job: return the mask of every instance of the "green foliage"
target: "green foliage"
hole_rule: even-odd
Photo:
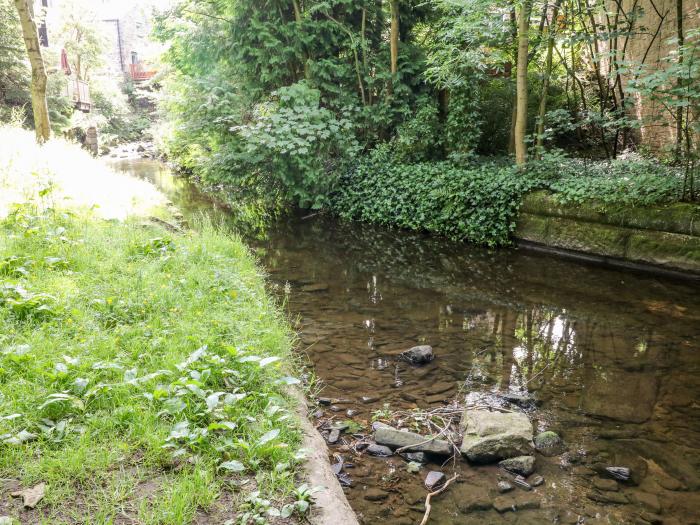
[[[421,162],[433,160],[437,160],[441,157],[444,140],[443,136],[444,132],[436,102],[429,97],[423,96],[419,101],[415,114],[404,121],[397,129],[396,134],[391,143],[391,147],[394,158],[398,162],[404,163]]]
[[[624,206],[644,206],[677,201],[682,195],[683,179],[678,171],[651,160],[629,158],[610,162],[594,162],[570,159],[556,152],[544,156],[542,160],[529,163],[523,171],[513,167],[507,160],[476,163],[464,166],[448,162],[428,162],[405,164],[397,162],[387,147],[379,147],[342,179],[341,187],[331,206],[340,217],[417,230],[427,231],[456,239],[492,246],[508,244],[517,218],[517,212],[524,194],[535,189],[549,189],[564,203],[595,202],[603,207]]]
[[[333,112],[320,106],[320,91],[308,87],[304,81],[282,88],[272,94],[274,98],[271,102],[257,105],[252,123],[232,127],[242,141],[240,158],[241,168],[265,173],[268,178],[281,184],[286,194],[302,207],[320,208],[325,203],[325,198],[334,187],[335,175],[341,166],[357,152],[358,146],[354,136],[353,123],[349,118],[349,110],[336,116]]]
[[[418,230],[428,231],[456,239],[494,246],[509,243],[509,233],[514,229],[516,213],[523,193],[535,186],[529,177],[521,176],[515,168],[506,164],[488,163],[463,168],[447,162],[434,163],[394,164],[385,149],[378,148],[343,180],[342,188],[333,203],[333,207],[342,217]]]
[[[604,207],[627,207],[647,206],[680,201],[683,194],[683,179],[682,170],[664,165],[655,160],[636,157],[629,157],[606,162],[593,162],[580,159],[569,159],[553,153],[544,157],[540,163],[535,163],[532,168],[549,179],[548,188],[556,194],[557,199],[564,203],[571,204],[594,201]]]

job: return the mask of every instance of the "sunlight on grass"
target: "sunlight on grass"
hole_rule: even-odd
[[[103,218],[124,220],[127,216],[145,216],[153,214],[153,210],[166,204],[166,199],[150,183],[115,173],[99,160],[92,157],[77,145],[61,139],[53,139],[42,146],[36,145],[33,132],[6,125],[0,127],[0,218],[7,216],[13,204],[26,202],[31,200],[40,202],[43,206],[63,208],[80,207],[94,208],[97,215]]]

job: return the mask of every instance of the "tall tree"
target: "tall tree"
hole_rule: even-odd
[[[527,124],[528,88],[527,74],[529,43],[529,23],[532,0],[524,0],[521,7],[518,22],[518,46],[517,65],[516,88],[516,105],[517,103],[515,130],[514,137],[515,141],[516,163],[519,165],[525,164],[527,157],[525,139]]]
[[[555,41],[555,34],[560,4],[562,0],[556,0],[552,12],[551,21],[548,25],[547,52],[545,63],[545,69],[541,92],[539,111],[537,126],[537,137],[536,141],[537,146],[536,150],[538,155],[541,153],[543,145],[545,123],[546,105],[552,70],[553,56],[553,52]]]
[[[396,79],[398,68],[399,33],[399,0],[391,0],[390,4],[391,16],[390,45],[390,64],[392,79],[393,83]]]
[[[50,137],[50,122],[46,97],[47,75],[41,50],[37,26],[35,20],[32,0],[15,0],[15,4],[20,20],[24,40],[32,70],[31,91],[32,105],[34,117],[36,136],[38,142],[46,142]]]

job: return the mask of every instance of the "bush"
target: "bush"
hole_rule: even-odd
[[[456,239],[494,246],[508,243],[522,194],[537,185],[533,178],[509,165],[492,162],[462,168],[448,162],[405,164],[393,163],[386,148],[377,148],[342,180],[342,188],[333,201],[333,209],[342,217],[418,230],[428,231]]]
[[[354,133],[354,126],[348,115],[337,115],[320,105],[321,91],[307,87],[305,81],[277,90],[272,101],[257,106],[253,122],[233,127],[242,142],[238,160],[242,170],[258,171],[280,183],[286,192],[299,206],[318,208],[326,203],[326,198],[334,186],[335,179],[334,175],[345,160],[351,158],[358,148]]]

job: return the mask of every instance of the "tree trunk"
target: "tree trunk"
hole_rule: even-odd
[[[390,59],[391,63],[390,65],[392,80],[392,84],[396,79],[398,68],[399,35],[399,0],[391,0],[390,4],[391,14],[390,48]],[[393,84],[389,87],[393,92]]]
[[[50,123],[46,97],[47,77],[41,50],[37,26],[34,17],[32,0],[14,0],[21,24],[23,37],[32,69],[31,92],[32,104],[37,142],[41,143],[50,139]]]
[[[528,87],[527,76],[529,38],[529,20],[532,0],[524,0],[520,13],[518,24],[518,48],[517,65],[516,88],[516,105],[515,142],[516,164],[522,165],[526,162],[527,158],[525,139],[527,124]]]
[[[676,23],[677,27],[677,44],[679,49],[678,60],[679,64],[682,64],[684,59],[682,49],[684,42],[683,13],[683,0],[676,0],[676,15],[677,19]],[[676,158],[680,160],[683,141],[683,107],[679,106],[676,110]],[[683,85],[682,79],[678,77],[676,83],[679,93],[682,89]]]
[[[537,129],[536,149],[538,157],[541,154],[543,146],[543,137],[545,125],[546,103],[551,76],[553,57],[553,51],[555,39],[555,35],[558,13],[561,0],[557,0],[552,11],[552,21],[548,29],[547,53],[546,57],[545,70],[541,92]]]
[[[301,26],[302,22],[302,14],[300,6],[298,0],[292,0],[293,6],[294,11],[295,21],[298,26]],[[307,81],[310,81],[311,78],[309,64],[309,57],[305,52],[304,65],[303,63],[304,72],[304,76]]]

